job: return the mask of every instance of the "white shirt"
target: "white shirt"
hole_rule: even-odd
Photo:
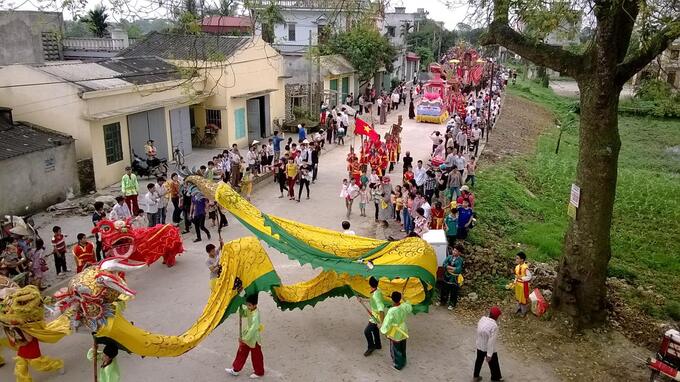
[[[246,161],[248,165],[254,165],[256,161],[257,153],[253,151],[249,150],[246,155]]]
[[[149,191],[145,194],[144,199],[145,204],[144,202],[145,207],[144,212],[153,214],[158,212],[158,202],[159,198],[157,193],[153,191],[153,193]]]
[[[414,179],[416,183],[417,186],[421,186],[423,185],[425,180],[426,180],[426,169],[424,168],[420,168],[416,167],[414,171]]]
[[[477,330],[476,345],[477,349],[487,353],[487,356],[492,356],[496,351],[496,341],[498,334],[498,325],[494,319],[485,316],[479,320]]]
[[[477,127],[472,130],[472,139],[473,141],[477,141],[480,139],[481,131],[482,130]]]
[[[349,230],[345,230],[344,229],[343,234],[350,235],[356,235],[356,233],[352,230],[347,229]]]
[[[395,103],[399,103],[400,99],[400,97],[399,93],[392,93],[391,98],[392,102]]]
[[[132,216],[130,211],[128,207],[125,203],[121,204],[116,203],[113,207],[110,213],[109,218],[109,219],[114,221],[119,220],[124,220],[127,218]]]
[[[432,221],[431,220],[431,206],[426,200],[425,203],[420,207],[424,209],[424,213],[423,215],[428,222]]]
[[[349,125],[349,121],[347,113],[342,113],[341,116],[341,121],[343,125],[343,127],[348,127]]]
[[[465,167],[466,160],[465,159],[462,155],[456,155],[453,160],[455,165],[458,170],[463,170]]]
[[[377,103],[378,106],[381,106],[383,102],[382,98],[378,98]]]

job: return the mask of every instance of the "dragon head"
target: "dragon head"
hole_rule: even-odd
[[[99,234],[101,239],[103,248],[107,255],[116,257],[127,258],[133,253],[135,248],[134,238],[132,231],[131,219],[114,221],[106,219],[102,219],[98,223],[92,230],[92,234]]]
[[[76,328],[83,325],[94,331],[100,328],[115,312],[115,307],[114,303],[127,300],[137,293],[127,286],[122,274],[128,271],[144,268],[147,264],[139,262],[132,262],[125,258],[119,257],[110,257],[100,262],[97,266],[89,267],[72,278],[67,287],[60,290],[54,296],[57,301],[57,305],[62,312],[71,312],[72,326]]]

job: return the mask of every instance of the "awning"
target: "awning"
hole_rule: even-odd
[[[132,114],[169,106],[178,106],[195,104],[201,102],[207,98],[207,95],[198,95],[194,96],[182,96],[159,101],[136,105],[130,107],[111,110],[93,114],[87,114],[83,115],[83,119],[90,121],[99,121],[119,116]]]
[[[257,97],[271,93],[276,91],[279,89],[273,88],[269,88],[271,89],[267,89],[260,91],[244,93],[237,95],[232,96],[229,98],[248,98],[246,99]]]

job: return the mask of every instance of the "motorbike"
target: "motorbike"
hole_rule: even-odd
[[[141,177],[155,177],[166,176],[168,169],[167,163],[167,159],[163,158],[146,159],[146,160],[133,153],[133,160],[131,166],[133,172],[137,175]]]

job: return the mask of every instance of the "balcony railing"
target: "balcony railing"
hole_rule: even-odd
[[[92,38],[68,38],[63,40],[63,45],[65,49],[73,50],[94,51],[105,51],[109,52],[122,50],[128,47],[131,41],[122,39]]]

